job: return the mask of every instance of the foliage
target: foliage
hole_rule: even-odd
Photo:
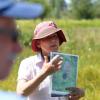
[[[65,10],[67,9],[65,9],[67,5],[67,3],[66,5],[64,0],[28,0],[26,1],[33,3],[31,2],[39,3],[43,5],[45,9],[44,14],[43,13],[42,18],[47,17],[48,18],[50,16],[54,18],[61,18],[63,13],[63,16],[66,11]]]
[[[93,12],[93,5],[91,0],[70,0],[72,1],[72,5],[70,6],[72,6],[72,10],[73,16],[79,19],[88,19],[93,18],[93,14],[92,16]]]
[[[94,11],[94,17],[96,18],[100,18],[100,0],[95,0],[94,5],[94,9],[93,7]]]
[[[43,16],[42,14],[42,18],[46,17],[49,18],[47,17],[58,18],[70,18],[74,19],[72,18],[81,19],[87,19],[100,18],[100,0],[67,0],[72,2],[68,3],[65,3],[65,0],[26,0],[29,2],[34,2],[39,3],[43,5],[45,10]]]
[[[62,12],[66,9],[63,8],[66,7],[65,2],[64,0],[49,0],[52,8],[51,15],[52,16],[57,18],[61,18],[62,14],[61,16],[62,13],[60,12]]]

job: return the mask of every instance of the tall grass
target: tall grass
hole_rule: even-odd
[[[100,100],[100,76],[99,78],[100,72],[99,68],[100,66],[100,28],[100,20],[80,20],[82,21],[74,20],[54,20],[58,25],[60,27],[63,29],[68,40],[68,42],[63,44],[60,48],[60,51],[66,53],[76,54],[79,55],[79,62],[77,86],[85,89],[85,94],[86,94],[84,98],[81,99],[84,100]],[[14,65],[14,67],[10,75],[6,81],[0,82],[0,89],[6,90],[15,91],[16,86],[17,74],[18,68],[21,61],[23,59],[31,55],[35,55],[34,54],[31,49],[30,44],[31,44],[32,34],[36,24],[40,22],[42,20],[38,20],[34,21],[30,20],[31,21],[18,21],[19,26],[22,28],[22,32],[23,32],[21,39],[20,39],[23,44],[25,45],[22,53],[18,56]],[[27,45],[28,47],[25,46]]]

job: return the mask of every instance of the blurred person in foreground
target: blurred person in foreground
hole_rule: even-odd
[[[8,75],[9,74],[12,67],[13,62],[15,59],[17,54],[21,52],[21,47],[19,43],[18,38],[19,34],[20,34],[17,28],[17,26],[15,20],[16,19],[30,19],[35,18],[41,15],[39,14],[42,14],[43,10],[42,6],[38,4],[29,4],[25,2],[16,2],[13,0],[0,0],[0,80],[4,80]],[[18,96],[14,93],[2,91],[0,91],[0,100],[25,100],[25,99],[19,96]],[[36,11],[37,9],[37,13]]]
[[[18,75],[17,92],[17,93],[21,95],[28,96],[28,99],[26,100],[78,100],[82,97],[84,96],[84,90],[76,87],[72,87],[68,89],[78,91],[73,93],[73,92],[69,95],[65,97],[51,97],[51,94],[49,93],[50,87],[50,79],[51,81],[50,75],[51,75],[56,72],[60,70],[63,59],[59,56],[58,55],[54,57],[54,58],[49,61],[49,57],[50,52],[55,51],[57,52],[62,43],[67,41],[63,32],[60,28],[58,28],[56,24],[52,21],[44,21],[37,25],[34,32],[34,37],[32,41],[32,50],[36,52],[37,52],[37,54],[33,56],[31,56],[23,60],[20,65]]]

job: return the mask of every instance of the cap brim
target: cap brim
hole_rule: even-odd
[[[36,18],[42,14],[44,10],[43,6],[39,4],[34,4],[24,3],[26,2],[22,3],[24,2],[21,2],[13,4],[9,9],[8,9],[3,12],[3,16],[6,16],[14,18],[20,19],[24,18],[22,19],[27,19]]]
[[[11,6],[14,2],[11,0],[1,0],[0,3],[0,11],[2,11],[6,9]]]

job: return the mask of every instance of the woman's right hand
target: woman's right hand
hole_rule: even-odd
[[[61,66],[61,65],[63,61],[62,57],[61,57],[58,55],[57,55],[54,57],[49,61],[48,62],[48,57],[46,56],[44,56],[44,63],[42,68],[43,74],[44,72],[47,76],[51,74],[56,72],[56,71],[60,70]]]

